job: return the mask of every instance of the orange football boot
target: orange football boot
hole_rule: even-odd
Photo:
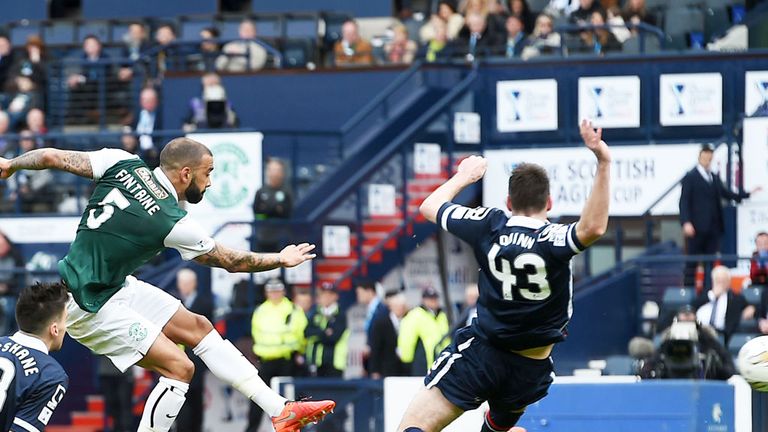
[[[332,413],[336,403],[329,400],[321,401],[291,401],[287,402],[280,415],[271,418],[273,426],[276,432],[298,432],[305,426],[310,423],[317,423],[323,419],[327,414]]]

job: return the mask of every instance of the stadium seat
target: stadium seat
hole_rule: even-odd
[[[729,342],[727,347],[729,351],[732,355],[737,356],[740,348],[748,341],[760,335],[753,333],[737,333],[732,335]]]
[[[705,36],[709,41],[715,36],[723,34],[731,25],[731,20],[728,7],[711,7],[706,9],[705,10]]]
[[[305,68],[308,62],[313,61],[312,56],[314,44],[309,39],[298,39],[294,40],[288,40],[283,45],[283,66],[287,68]]]
[[[751,286],[741,291],[749,305],[760,306],[761,298],[764,287],[760,286]]]
[[[201,40],[200,33],[202,29],[213,26],[210,19],[201,19],[199,20],[195,19],[193,20],[184,20],[180,23],[179,32],[179,40],[187,42],[196,42]]]
[[[324,26],[324,31],[323,38],[325,46],[332,46],[335,42],[341,38],[341,29],[343,22],[350,18],[344,14],[324,14],[323,18]]]
[[[127,21],[112,21],[110,28],[110,37],[109,41],[112,43],[122,43],[124,37],[127,33],[129,27],[131,23]]]
[[[77,43],[82,42],[85,37],[91,34],[96,36],[103,43],[110,39],[110,24],[106,21],[96,21],[90,20],[79,23],[77,30]]]
[[[282,21],[280,16],[260,16],[253,20],[257,29],[257,35],[262,38],[268,38],[275,39],[283,37]]]
[[[665,290],[662,302],[662,306],[675,309],[685,305],[689,304],[694,300],[695,292],[693,288],[677,287],[670,287]]]
[[[732,0],[703,0],[703,5],[708,8],[725,8],[739,2]]]
[[[672,48],[684,49],[688,47],[688,35],[693,32],[704,33],[704,24],[705,18],[704,13],[701,9],[688,7],[679,7],[675,6],[668,9],[664,14],[664,30],[668,37]]]
[[[238,30],[240,23],[243,19],[223,19],[216,24],[220,32],[220,38],[223,40],[230,40],[239,38]],[[257,30],[257,35],[261,36],[261,33],[258,22],[256,22]]]
[[[15,45],[21,46],[25,44],[29,36],[37,34],[40,34],[40,25],[37,23],[23,23],[21,24],[15,25],[10,28],[9,36],[12,44]]]
[[[668,1],[666,0],[646,0],[645,5],[648,10],[659,10],[667,7],[668,5]]]
[[[641,54],[640,36],[633,36],[627,40],[626,40],[622,46],[623,53],[628,54]],[[644,53],[655,53],[661,50],[659,39],[655,36],[646,34],[644,42]]]
[[[753,318],[749,319],[742,319],[739,325],[739,331],[744,332],[755,332],[759,331],[757,319]]]
[[[632,375],[636,374],[635,366],[635,362],[632,357],[624,355],[614,355],[616,356],[611,356],[606,359],[606,367],[603,372],[607,375]]]
[[[302,15],[292,14],[285,17],[285,28],[284,37],[287,39],[299,39],[303,38],[312,39],[316,39],[319,35],[319,17],[315,15]]]
[[[537,13],[542,11],[546,8],[550,1],[548,0],[529,0],[528,2],[530,10],[534,13]]]
[[[54,21],[43,27],[42,38],[47,45],[71,45],[77,43],[75,28],[75,23],[70,21]]]

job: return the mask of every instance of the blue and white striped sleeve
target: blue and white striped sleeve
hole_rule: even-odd
[[[455,235],[468,243],[472,244],[478,239],[488,234],[491,220],[497,212],[504,213],[497,209],[481,207],[471,208],[450,202],[447,202],[441,206],[437,214],[437,221],[442,229]]]

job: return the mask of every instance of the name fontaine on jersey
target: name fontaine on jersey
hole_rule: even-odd
[[[156,199],[166,199],[169,195],[164,189],[157,185],[153,179],[149,170],[144,167],[139,167],[130,172],[125,169],[122,169],[116,173],[114,177],[125,186],[127,191],[139,202],[149,215],[154,215],[161,207],[157,204]]]

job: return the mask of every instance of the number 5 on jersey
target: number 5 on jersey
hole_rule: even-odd
[[[99,204],[102,208],[101,213],[96,217],[96,209],[91,209],[87,219],[87,226],[91,229],[97,229],[114,215],[115,210],[113,204],[121,210],[126,209],[130,204],[130,203],[117,188],[113,188],[104,198]]]
[[[498,244],[494,244],[488,253],[489,267],[493,276],[502,284],[502,293],[505,300],[514,301],[512,286],[517,287],[520,294],[525,300],[539,301],[544,300],[550,296],[551,292],[549,284],[546,278],[546,263],[542,257],[533,253],[524,253],[516,257],[513,263],[503,258],[498,259],[500,269],[497,265],[497,258],[501,248]],[[518,283],[518,277],[516,273],[523,273],[527,275],[528,283]]]

